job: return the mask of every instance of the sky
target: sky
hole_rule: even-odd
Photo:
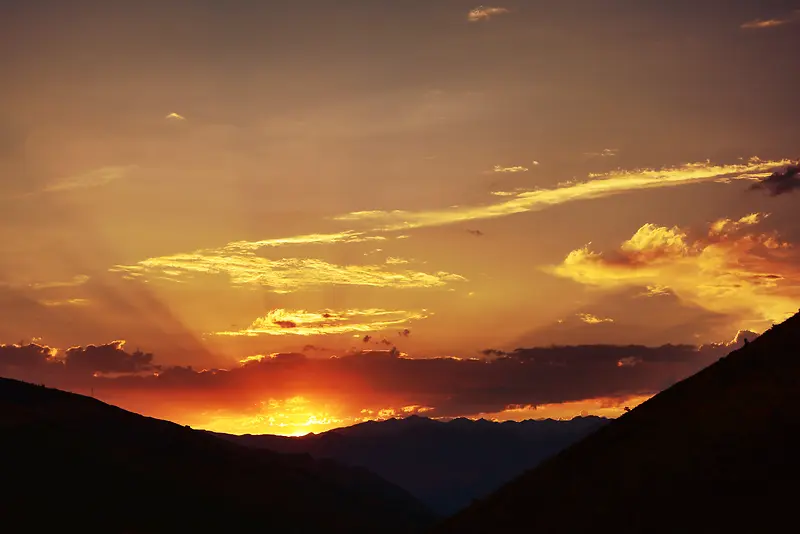
[[[747,332],[758,334],[800,308],[800,221],[796,216],[800,132],[793,114],[799,85],[800,1],[505,0],[483,6],[459,0],[105,1],[0,0],[0,304],[0,374],[87,393],[136,411],[203,428],[233,432],[297,434],[405,414],[512,419],[619,413],[720,357]]]

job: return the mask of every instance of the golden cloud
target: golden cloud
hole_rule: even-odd
[[[570,252],[561,264],[549,269],[550,273],[592,286],[610,288],[637,286],[645,287],[651,296],[669,291],[684,301],[714,312],[736,316],[759,325],[781,321],[797,311],[800,300],[800,272],[797,254],[790,244],[781,241],[777,235],[765,233],[747,233],[743,231],[764,219],[762,214],[752,214],[736,220],[725,219],[711,223],[709,232],[692,241],[687,232],[676,227],[668,228],[646,223],[615,252],[607,255],[590,250],[588,246]]]
[[[256,241],[241,241],[229,243],[222,248],[223,251],[232,253],[257,250],[263,248],[277,247],[281,246],[296,245],[326,244],[343,243],[355,243],[373,241],[383,241],[387,238],[383,236],[365,236],[363,232],[347,231],[342,232],[323,234],[309,234],[305,235]]]
[[[86,275],[77,275],[70,280],[64,281],[42,282],[30,283],[29,288],[36,290],[43,290],[56,288],[75,287],[83,285],[88,281],[90,277]]]
[[[488,7],[480,6],[468,12],[468,20],[471,22],[487,21],[495,15],[506,14],[511,12],[507,8],[497,7]]]
[[[767,29],[794,23],[800,21],[800,10],[795,10],[794,12],[785,18],[779,19],[774,18],[772,19],[757,19],[743,23],[741,26],[742,29]]]
[[[167,120],[176,121],[185,121],[186,119],[185,117],[177,113],[174,112],[169,114],[165,117]]]
[[[499,165],[495,165],[492,172],[499,173],[512,173],[527,172],[530,170],[523,166],[516,166],[504,167]]]
[[[791,160],[769,161],[753,158],[745,163],[728,165],[714,165],[709,162],[693,163],[662,169],[642,169],[630,171],[620,170],[603,174],[590,174],[588,181],[566,184],[556,188],[494,194],[505,198],[502,202],[478,206],[463,206],[427,211],[360,211],[338,216],[334,220],[347,221],[372,221],[380,224],[374,231],[391,231],[444,225],[476,220],[495,218],[539,210],[573,201],[602,198],[632,191],[717,181],[746,180],[757,180],[768,176],[777,169],[790,164]]]
[[[195,275],[226,275],[234,285],[257,285],[271,288],[276,292],[285,293],[325,285],[341,285],[404,288],[429,288],[443,286],[450,282],[467,280],[460,275],[444,272],[428,273],[409,270],[389,271],[386,265],[338,265],[317,259],[285,258],[274,260],[258,256],[252,252],[230,253],[227,248],[202,250],[192,253],[171,255],[143,260],[134,265],[118,265],[110,270],[131,275],[155,275],[170,280],[179,281],[179,277]]]
[[[39,303],[43,305],[48,307],[71,306],[84,306],[89,304],[89,300],[84,298],[70,298],[72,299],[58,300],[40,300]]]
[[[99,187],[121,179],[125,177],[135,170],[137,166],[109,166],[93,170],[86,173],[65,178],[54,183],[44,188],[43,191],[52,193],[61,192],[79,189]]]
[[[593,325],[597,324],[608,323],[613,323],[615,319],[609,318],[602,318],[589,313],[579,313],[578,316],[581,321],[587,324]]]
[[[217,336],[239,336],[254,337],[264,335],[294,335],[305,336],[359,332],[372,332],[395,326],[402,325],[412,320],[425,319],[428,311],[413,312],[398,310],[370,309],[356,310],[310,312],[303,310],[290,311],[276,308],[263,317],[258,318],[247,328],[236,331],[216,332]]]

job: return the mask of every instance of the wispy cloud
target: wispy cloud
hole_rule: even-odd
[[[174,121],[185,121],[186,119],[185,117],[177,113],[174,112],[169,114],[165,117],[167,120]]]
[[[36,290],[42,290],[58,288],[75,287],[85,284],[90,278],[88,275],[78,275],[69,280],[63,281],[41,282],[37,282],[29,284],[29,288]]]
[[[39,303],[45,306],[49,307],[72,306],[85,306],[89,304],[89,300],[84,298],[73,298],[69,299],[59,300],[48,299],[40,300]]]
[[[523,166],[516,166],[504,167],[499,165],[495,165],[492,172],[499,173],[514,173],[527,172],[530,170]]]
[[[580,313],[576,315],[584,323],[592,325],[606,323],[613,323],[615,319],[609,318],[604,318],[588,313]]]
[[[797,251],[773,233],[754,233],[749,229],[764,219],[760,214],[752,214],[736,220],[726,219],[712,223],[707,233],[693,240],[688,232],[678,227],[668,228],[646,223],[616,250],[609,254],[591,251],[588,246],[572,251],[561,264],[547,270],[552,273],[591,286],[613,289],[628,286],[639,286],[647,289],[651,296],[669,291],[682,300],[713,312],[764,323],[781,321],[796,311],[800,302],[800,271]]]
[[[78,175],[71,176],[57,181],[45,187],[42,191],[48,193],[56,193],[80,189],[100,187],[124,178],[137,168],[134,166],[109,166],[97,169]]]
[[[466,280],[461,275],[445,272],[428,273],[409,270],[389,270],[386,265],[339,265],[317,259],[297,258],[268,259],[250,252],[232,253],[225,248],[203,250],[191,253],[150,258],[133,265],[118,265],[110,270],[140,277],[151,275],[166,275],[177,280],[194,275],[226,275],[232,284],[241,286],[252,285],[270,288],[273,292],[286,293],[326,285],[340,285],[403,288],[429,288],[443,286],[450,282]]]
[[[613,148],[606,148],[599,152],[588,152],[583,155],[590,157],[616,157],[619,153],[619,149]]]
[[[385,241],[387,237],[381,236],[366,236],[363,232],[345,231],[345,232],[322,234],[311,234],[282,238],[278,238],[256,241],[242,241],[232,242],[224,246],[221,250],[231,253],[253,251],[263,248],[268,248],[293,245],[308,245],[342,243],[354,243],[374,241]]]
[[[480,6],[469,11],[467,18],[471,22],[487,21],[497,15],[507,14],[511,12],[507,8],[499,7],[490,7]]]
[[[314,312],[296,310],[274,309],[263,317],[258,318],[248,327],[242,330],[217,332],[214,334],[220,336],[238,336],[255,337],[263,335],[280,336],[290,335],[303,336],[341,334],[359,332],[373,332],[404,324],[412,320],[425,319],[429,313],[425,310],[414,312],[395,310],[373,309],[335,311],[329,310]]]
[[[661,169],[643,169],[628,171],[620,170],[604,174],[591,174],[586,182],[570,183],[560,187],[517,192],[512,194],[503,192],[504,201],[492,204],[476,206],[466,206],[426,211],[361,211],[335,217],[339,221],[370,221],[378,224],[374,231],[389,231],[438,226],[476,220],[488,219],[541,210],[548,207],[574,201],[602,198],[632,191],[717,181],[744,180],[756,180],[764,178],[790,162],[789,160],[767,161],[754,158],[744,164],[714,165],[709,162],[693,163]]]
[[[750,30],[759,29],[767,29],[782,26],[793,23],[800,22],[800,10],[795,10],[789,15],[783,18],[757,19],[746,22],[741,25],[742,29]]]

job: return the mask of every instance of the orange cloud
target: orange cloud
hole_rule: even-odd
[[[90,171],[83,174],[68,177],[57,181],[44,188],[43,192],[49,193],[64,192],[79,189],[92,188],[102,186],[124,178],[134,171],[138,167],[134,166],[109,166]]]
[[[84,306],[89,304],[89,300],[84,298],[73,298],[69,299],[62,300],[48,299],[43,299],[38,302],[43,305],[48,307],[69,306]]]
[[[784,18],[762,19],[757,19],[746,22],[741,25],[741,29],[767,29],[782,26],[800,21],[800,10],[796,10],[788,16]]]
[[[287,293],[307,288],[328,285],[341,285],[404,288],[429,288],[443,286],[450,282],[467,280],[462,276],[446,272],[427,273],[409,270],[388,270],[391,264],[375,265],[337,265],[318,259],[296,258],[268,259],[246,249],[251,243],[237,245],[239,252],[230,245],[220,249],[208,249],[185,254],[178,254],[147,259],[132,265],[118,265],[110,270],[132,277],[160,276],[169,280],[176,281],[196,275],[226,275],[234,285],[255,285],[267,287],[278,293]]]
[[[122,340],[102,345],[77,347],[61,351],[38,345],[0,345],[0,375],[85,393],[93,390],[96,397],[134,411],[202,428],[235,432],[272,432],[295,434],[372,419],[393,417],[399,414],[422,413],[435,417],[471,416],[504,412],[509,406],[526,407],[572,403],[585,400],[650,395],[705,366],[731,350],[725,343],[703,347],[667,345],[661,347],[627,346],[587,346],[520,349],[490,358],[411,358],[395,349],[383,351],[358,351],[328,358],[289,353],[251,356],[227,369],[202,369],[156,364],[151,353],[125,351]]]
[[[797,252],[790,244],[782,242],[776,234],[745,232],[752,226],[759,223],[765,217],[759,214],[751,214],[736,220],[725,219],[713,222],[705,235],[691,240],[688,232],[676,227],[668,228],[646,223],[615,252],[608,254],[593,252],[588,246],[572,251],[561,264],[548,270],[552,273],[591,286],[610,288],[641,286],[651,294],[659,294],[668,290],[681,299],[710,311],[735,316],[746,323],[745,327],[765,327],[768,323],[781,321],[796,311],[800,302],[800,272]]]
[[[361,211],[335,217],[337,221],[371,221],[378,224],[374,231],[389,231],[438,226],[476,220],[497,218],[522,213],[542,210],[548,207],[574,201],[601,198],[633,191],[717,181],[746,180],[760,180],[768,176],[781,167],[791,164],[791,160],[767,161],[754,158],[745,163],[730,165],[715,165],[708,162],[686,164],[681,166],[659,169],[620,170],[603,174],[590,174],[587,181],[569,183],[559,187],[532,191],[506,192],[494,193],[505,198],[502,202],[478,206],[464,206],[426,211]]]
[[[615,319],[609,318],[603,318],[587,313],[579,313],[578,316],[581,321],[587,324],[591,324],[592,325],[596,324],[609,323],[613,323]]]
[[[31,283],[28,287],[35,290],[44,290],[56,288],[76,287],[84,284],[88,281],[90,277],[85,275],[77,275],[70,280],[64,281],[42,282]]]
[[[523,166],[515,166],[505,167],[497,165],[493,168],[493,172],[498,173],[512,173],[527,172],[530,170]]]
[[[473,9],[468,13],[467,19],[471,22],[487,21],[493,17],[493,16],[511,13],[508,9],[500,7],[488,7],[480,6]]]
[[[425,319],[428,311],[412,312],[397,310],[369,309],[357,310],[310,312],[303,310],[290,311],[282,309],[276,309],[269,312],[266,316],[256,319],[249,327],[236,331],[218,332],[214,335],[225,336],[241,336],[254,337],[262,335],[270,335],[274,336],[289,335],[305,336],[378,331],[389,327],[401,325],[413,320]]]

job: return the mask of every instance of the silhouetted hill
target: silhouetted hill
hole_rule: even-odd
[[[576,418],[570,421],[551,420],[497,423],[484,420],[474,421],[462,418],[444,422],[416,416],[377,422],[372,421],[315,435],[293,438],[265,435],[225,436],[230,440],[245,445],[289,453],[307,453],[316,458],[332,458],[351,465],[361,466],[404,488],[443,516],[451,514],[471,503],[473,499],[487,495],[516,476],[600,427],[607,420],[595,417]]]
[[[45,532],[55,527],[61,532],[238,532],[308,533],[313,532],[415,532],[431,523],[432,514],[407,492],[362,469],[345,467],[331,461],[317,461],[306,455],[287,455],[243,447],[203,432],[128,412],[88,397],[0,378],[0,475],[3,491],[0,506],[2,522],[21,532]]]
[[[628,533],[741,533],[797,531],[796,509],[800,476],[800,416],[800,314],[792,318],[691,377],[670,388],[507,485],[482,502],[478,502],[433,530],[438,534],[545,532],[549,534],[601,532]]]

